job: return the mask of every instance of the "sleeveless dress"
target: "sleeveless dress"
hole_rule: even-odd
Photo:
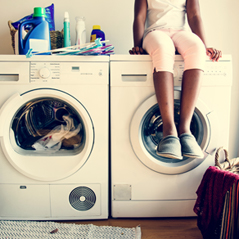
[[[164,29],[183,30],[185,29],[186,1],[187,0],[147,0],[148,4],[147,16],[146,23],[145,35],[151,31],[158,29]]]

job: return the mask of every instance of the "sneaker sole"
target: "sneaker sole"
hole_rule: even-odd
[[[205,156],[203,155],[193,155],[187,154],[183,154],[184,157],[192,158],[196,158],[201,159]]]
[[[156,150],[156,154],[159,156],[166,158],[174,159],[181,160],[183,159],[183,157],[179,157],[175,155],[170,154],[166,154],[158,153]]]

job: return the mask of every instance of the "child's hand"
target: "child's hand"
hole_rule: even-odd
[[[207,48],[206,51],[207,56],[209,56],[210,60],[214,61],[218,61],[220,57],[221,58],[222,57],[222,53],[221,51],[214,48]]]
[[[130,49],[129,52],[131,55],[136,55],[147,54],[145,50],[141,47],[135,46],[137,47],[133,47],[131,51]]]

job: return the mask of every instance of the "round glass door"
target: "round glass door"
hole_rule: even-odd
[[[13,95],[2,107],[0,114],[1,123],[0,130],[1,146],[6,158],[16,170],[27,177],[42,181],[53,181],[65,178],[71,175],[81,168],[86,162],[91,154],[94,144],[94,128],[92,120],[86,108],[74,97],[65,92],[53,89],[37,89],[25,93],[21,95],[17,94]]]
[[[155,150],[159,142],[162,140],[163,136],[163,124],[162,119],[158,105],[159,104],[156,104],[150,108],[146,113],[142,121],[141,136],[144,146],[150,154],[154,157],[155,157],[164,162],[168,162],[170,160],[157,155]],[[192,133],[195,137],[199,145],[201,145],[203,137],[204,130],[203,129],[203,124],[197,112],[198,111],[195,111],[192,118],[191,127],[191,131]],[[174,115],[176,127],[178,126],[180,114],[180,104],[179,100],[175,100],[174,103]],[[172,159],[171,162],[176,162],[178,161]]]
[[[86,135],[85,134],[85,125],[79,113],[68,103],[60,99],[47,97],[43,98],[35,99],[25,103],[16,113],[12,121],[11,128],[14,132],[14,136],[11,140],[12,145],[18,145],[14,148],[21,154],[25,154],[30,152],[34,155],[35,153],[40,154],[48,154],[57,153],[63,155],[69,155],[79,153],[84,148]]]
[[[160,112],[155,95],[153,95],[144,102],[136,111],[132,119],[130,129],[130,137],[132,146],[135,153],[139,159],[144,165],[153,170],[160,173],[167,174],[177,174],[184,173],[196,167],[206,158],[207,154],[203,154],[206,156],[202,159],[196,159],[184,157],[183,160],[170,159],[158,156],[156,153],[156,149],[158,144],[163,137],[162,128],[163,130],[163,124]],[[191,131],[195,137],[198,143],[204,151],[207,146],[210,139],[210,123],[205,115],[209,111],[201,101],[199,100],[196,106],[193,116],[191,124]],[[174,109],[175,121],[176,127],[179,123],[180,109],[180,91],[175,91]]]

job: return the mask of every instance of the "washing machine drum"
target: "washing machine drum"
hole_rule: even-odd
[[[142,122],[142,132],[141,130],[142,135],[141,135],[144,146],[147,150],[149,152],[155,157],[159,157],[156,153],[155,149],[163,137],[163,123],[159,108],[157,104],[156,104],[151,108],[150,108],[148,112],[146,112],[145,116]],[[190,126],[192,134],[194,135],[199,145],[201,144],[203,137],[203,125],[201,120],[197,112],[194,112]],[[179,100],[175,100],[174,105],[174,115],[176,127],[178,127],[179,120],[180,116],[180,104]],[[168,163],[168,159],[162,158],[159,159]]]
[[[19,110],[16,114],[13,120],[12,127],[15,136],[15,140],[18,146],[25,150],[35,150],[40,148],[38,147],[45,147],[45,149],[49,148],[49,150],[72,149],[80,148],[84,144],[84,140],[85,130],[81,118],[74,108],[62,100],[50,98],[45,98],[28,102],[23,106]]]
[[[155,94],[140,105],[133,116],[130,128],[130,138],[132,147],[139,160],[146,166],[154,171],[165,174],[180,174],[191,170],[199,165],[204,161],[208,154],[204,152],[204,158],[200,159],[184,157],[183,160],[170,159],[158,156],[156,153],[157,146],[163,137],[163,124],[162,119]],[[194,112],[191,123],[191,131],[195,137],[198,143],[204,151],[208,146],[211,135],[210,123],[208,120],[207,114],[209,111],[199,99],[199,101]],[[178,126],[180,115],[180,92],[175,91],[174,108],[175,124]]]

